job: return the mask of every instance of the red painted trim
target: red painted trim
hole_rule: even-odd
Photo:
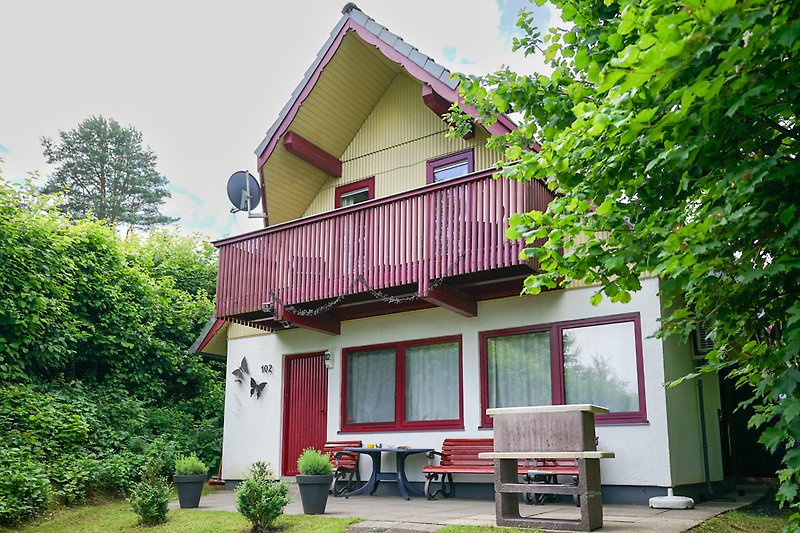
[[[337,158],[295,132],[289,130],[284,137],[283,144],[286,150],[291,154],[334,177],[341,177],[342,173],[342,162]]]
[[[295,117],[300,107],[316,84],[321,74],[338,49],[344,36],[349,30],[353,30],[361,39],[377,48],[389,59],[403,66],[410,75],[418,80],[429,84],[441,96],[453,102],[458,101],[463,110],[477,120],[478,115],[475,108],[464,104],[457,90],[452,89],[396,50],[364,27],[349,19],[339,31],[326,51],[323,57],[275,131],[264,149],[258,157],[257,168],[261,168],[272,153],[277,143],[278,139],[282,137]],[[497,135],[508,133],[516,129],[512,121],[502,114],[492,126],[485,126],[490,133]]]
[[[462,177],[456,178],[383,197],[348,208],[348,212],[363,209],[369,209],[397,202],[404,199],[423,195],[463,183],[470,183],[492,175],[496,173],[496,169],[485,169]],[[273,225],[266,228],[255,230],[235,236],[213,241],[212,244],[217,247],[243,241],[259,236],[281,231],[291,228],[303,226],[313,221],[320,221],[341,216],[342,211],[330,211],[327,212]],[[550,199],[555,196],[540,182],[541,186]]]
[[[441,167],[450,165],[462,161],[466,159],[468,167],[467,174],[468,175],[474,172],[474,149],[470,149],[468,150],[430,160],[426,162],[426,181],[429,185],[434,183],[434,171]],[[451,180],[444,180],[450,182]]]
[[[211,340],[219,330],[225,323],[225,320],[217,319],[213,326],[210,329],[199,345],[195,352],[199,353],[202,352],[204,348]]]
[[[335,208],[341,208],[341,203],[342,195],[354,191],[367,188],[368,192],[368,199],[371,200],[375,198],[375,181],[374,176],[351,183],[338,186],[335,189]]]
[[[426,106],[440,118],[449,111],[451,102],[444,98],[436,92],[433,89],[428,83],[422,83],[422,98]]]
[[[637,312],[536,325],[479,332],[479,344],[481,395],[481,428],[493,428],[493,420],[485,414],[488,407],[488,338],[549,331],[550,336],[552,396],[553,405],[565,404],[564,370],[563,361],[563,330],[571,328],[632,322],[634,326],[635,353],[637,369],[637,388],[639,403],[638,411],[603,414],[595,416],[598,425],[610,424],[647,423],[640,314]]]
[[[463,345],[461,334],[449,336],[412,340],[345,348],[342,349],[342,357],[340,427],[340,433],[383,431],[434,430],[464,429],[463,382]],[[410,347],[449,343],[456,342],[458,346],[459,388],[458,392],[459,410],[459,418],[451,420],[411,421],[404,421],[405,399],[405,350]],[[347,422],[347,397],[348,385],[347,381],[348,357],[351,353],[383,349],[395,348],[395,420],[390,423],[368,423],[356,424]]]

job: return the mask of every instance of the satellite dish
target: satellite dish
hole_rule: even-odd
[[[234,206],[231,212],[246,211],[250,212],[258,206],[261,196],[260,186],[254,176],[247,171],[238,171],[230,176],[227,185],[227,194],[229,199]]]

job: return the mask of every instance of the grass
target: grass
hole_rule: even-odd
[[[689,530],[693,533],[728,533],[734,531],[766,533],[779,533],[787,523],[790,512],[786,509],[780,509],[775,499],[775,489],[767,492],[762,498],[750,505],[741,509],[730,511],[712,518]]]
[[[92,533],[245,533],[250,531],[250,523],[238,513],[225,511],[187,510],[170,510],[167,515],[167,522],[161,525],[145,528],[137,525],[138,517],[131,511],[128,502],[114,500],[76,507],[55,510],[36,520],[23,526],[8,528],[0,527],[0,533],[68,533],[73,532]],[[298,533],[311,531],[325,533],[344,533],[349,525],[360,519],[346,519],[299,515],[283,515],[276,521],[271,530],[280,533]]]

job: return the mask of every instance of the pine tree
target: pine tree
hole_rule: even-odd
[[[46,193],[63,192],[63,210],[74,218],[80,218],[91,212],[99,219],[112,226],[123,224],[140,227],[148,227],[173,222],[177,220],[161,214],[159,208],[171,194],[166,188],[167,179],[156,170],[156,154],[142,143],[142,134],[132,126],[123,127],[116,120],[93,116],[85,120],[72,130],[59,132],[58,141],[43,137],[42,144],[47,162],[56,166],[55,172],[49,178],[43,189]]]

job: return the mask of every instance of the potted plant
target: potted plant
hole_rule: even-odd
[[[296,476],[296,479],[300,493],[304,514],[324,514],[329,490],[333,479],[333,466],[329,455],[312,448],[306,448],[298,458],[297,464],[300,474]]]
[[[181,508],[197,508],[201,497],[203,486],[207,478],[208,467],[194,454],[190,454],[192,455],[179,457],[176,461],[175,475],[173,477],[178,495]]]

